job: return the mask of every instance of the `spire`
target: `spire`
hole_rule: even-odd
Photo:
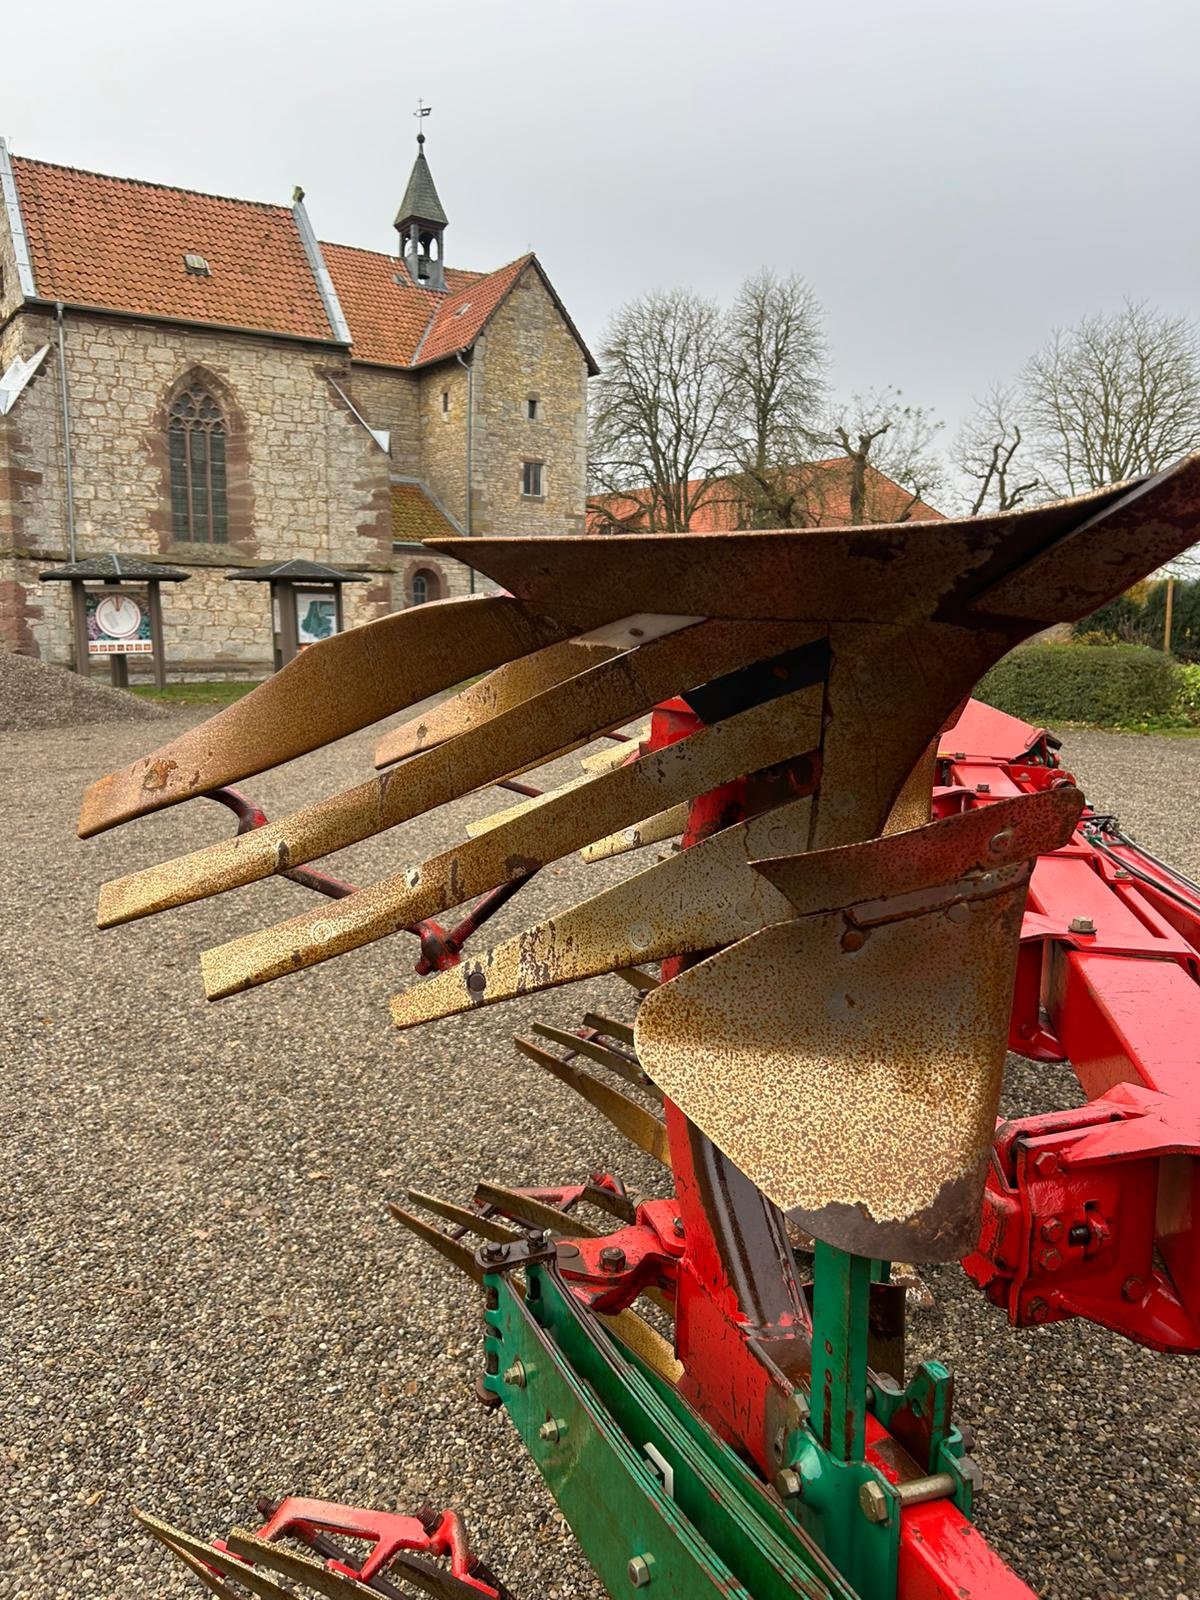
[[[419,130],[417,137],[418,151],[394,225],[400,237],[400,254],[414,281],[431,290],[445,291],[443,263],[443,233],[448,224],[448,219],[442,206],[424,153],[425,135]],[[415,116],[419,119],[426,117],[431,109],[419,101]]]

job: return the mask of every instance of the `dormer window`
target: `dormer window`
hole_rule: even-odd
[[[208,260],[201,254],[194,252],[189,252],[184,254],[183,260],[187,273],[194,276],[205,277],[212,275]]]

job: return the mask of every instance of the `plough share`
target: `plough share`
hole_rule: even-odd
[[[1159,1351],[1200,1350],[1200,1102],[1193,1065],[1200,1031],[1200,891],[1086,806],[1047,734],[967,699],[983,672],[1016,644],[1052,623],[1081,617],[1200,538],[1200,457],[1153,478],[1037,509],[968,521],[832,531],[435,542],[495,582],[499,592],[409,610],[318,644],[236,705],[87,791],[82,836],[196,797],[218,798],[238,815],[237,836],[103,886],[98,920],[108,927],[277,875],[323,895],[317,908],[203,954],[204,987],[217,1000],[406,929],[420,938],[419,982],[390,1001],[398,1029],[612,972],[631,984],[635,1022],[588,1013],[576,1031],[538,1024],[515,1042],[525,1057],[574,1090],[665,1170],[662,1196],[634,1198],[610,1173],[527,1191],[483,1181],[471,1197],[410,1193],[390,1213],[480,1285],[487,1319],[478,1398],[506,1409],[609,1593],[750,1600],[1016,1600],[1029,1592],[972,1527],[980,1476],[953,1413],[953,1377],[935,1360],[905,1371],[903,1283],[891,1264],[954,1261],[1018,1327],[1081,1316]],[[143,1514],[148,1529],[218,1596],[505,1595],[450,1512],[408,1516],[293,1498],[261,1506],[264,1524],[209,1543]],[[272,823],[231,785],[469,681],[470,685],[383,734],[375,778]],[[512,802],[447,852],[356,889],[310,865],[335,851],[494,783]],[[462,947],[541,867],[576,852],[591,861],[682,835],[681,845],[638,874],[481,952]],[[1040,1061],[1070,1060],[1089,1099],[1084,1107],[996,1124],[1006,1048]],[[607,735],[577,779],[542,795],[526,774]]]

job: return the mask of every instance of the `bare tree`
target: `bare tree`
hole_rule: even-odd
[[[723,341],[724,325],[720,309],[715,303],[679,289],[651,293],[627,304],[614,316],[601,351],[602,373],[592,386],[589,449],[590,484],[609,527],[628,526],[653,533],[687,530],[693,515],[728,466],[723,437],[728,387]],[[613,496],[629,496],[622,509]]]
[[[876,522],[902,522],[908,520],[919,505],[944,482],[944,469],[934,450],[934,441],[942,426],[926,408],[905,404],[899,389],[884,388],[853,396],[850,404],[835,415],[828,429],[827,438],[843,452],[849,464],[849,521],[852,525]],[[903,491],[898,497],[889,482]]]
[[[725,449],[733,470],[740,525],[748,527],[801,527],[811,523],[811,473],[806,469],[819,436],[817,422],[824,396],[827,356],[821,307],[812,288],[799,275],[781,278],[765,268],[743,284],[725,323],[724,350],[727,389],[724,434]]]
[[[1041,477],[1034,471],[1025,476],[1025,457],[1028,452],[1020,422],[1020,402],[1012,389],[997,384],[981,399],[977,400],[975,412],[962,427],[956,440],[954,454],[956,464],[965,476],[972,480],[970,515],[974,517],[986,508],[1002,512],[1014,509],[1041,487]]]
[[[1054,493],[1072,494],[1161,469],[1200,445],[1200,333],[1189,318],[1164,314],[1143,303],[1128,302],[1120,312],[1087,316],[1071,329],[1058,331],[1024,369],[1022,388],[1031,434],[1032,458]]]

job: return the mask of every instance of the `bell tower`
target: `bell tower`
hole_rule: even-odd
[[[419,130],[417,137],[418,151],[394,225],[399,235],[401,260],[415,283],[430,290],[444,292],[446,287],[443,260],[443,236],[448,220],[440,202],[424,152],[425,134]],[[416,116],[423,119],[431,110],[419,102]]]

